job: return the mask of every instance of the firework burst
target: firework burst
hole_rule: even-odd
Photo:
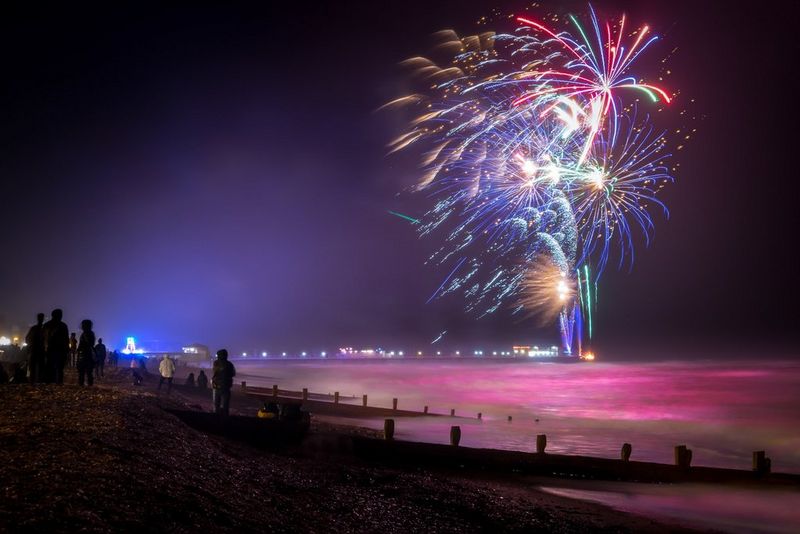
[[[586,32],[575,17],[569,16],[573,31],[557,31],[528,17],[517,17],[519,25],[513,32],[460,37],[452,31],[439,32],[435,52],[444,61],[417,57],[405,62],[421,90],[386,105],[410,107],[414,115],[407,130],[390,144],[391,151],[423,146],[422,175],[416,190],[425,190],[434,201],[433,208],[418,221],[420,235],[444,234],[444,243],[430,258],[431,262],[455,265],[431,299],[460,291],[467,300],[467,309],[482,315],[495,312],[507,301],[516,312],[526,311],[544,322],[559,321],[565,350],[581,343],[583,314],[590,318],[597,280],[612,257],[617,253],[620,266],[633,259],[634,233],[637,228],[648,242],[654,226],[649,209],[667,210],[655,194],[672,179],[667,169],[666,137],[655,132],[648,114],[637,115],[635,102],[628,101],[630,95],[645,94],[648,101],[669,103],[673,98],[661,87],[639,81],[633,72],[637,58],[657,39],[646,25],[626,34],[626,18],[602,24],[590,5],[590,32]],[[589,280],[589,264],[595,276]]]

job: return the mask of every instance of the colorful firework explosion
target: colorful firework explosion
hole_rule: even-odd
[[[386,105],[411,107],[415,114],[408,130],[390,144],[392,152],[418,145],[425,148],[419,190],[427,190],[436,203],[418,224],[420,235],[445,234],[445,243],[430,257],[430,261],[455,265],[431,299],[460,291],[467,299],[467,309],[483,315],[492,313],[508,302],[516,313],[524,310],[547,322],[559,322],[564,350],[580,352],[585,316],[590,337],[592,333],[592,307],[596,302],[596,283],[612,256],[618,256],[618,266],[633,262],[634,232],[639,231],[648,242],[654,226],[649,209],[667,210],[655,195],[672,178],[667,167],[666,137],[654,130],[648,110],[639,110],[636,94],[647,96],[642,108],[673,99],[664,88],[638,80],[632,72],[638,57],[656,40],[646,25],[626,34],[626,18],[601,24],[595,11],[589,6],[590,33],[586,32],[574,16],[568,17],[578,38],[566,30],[558,32],[528,17],[518,17],[514,32],[460,37],[452,31],[439,32],[435,53],[445,58],[442,63],[418,56],[404,62],[423,90]]]

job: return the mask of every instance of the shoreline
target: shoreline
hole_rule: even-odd
[[[0,507],[0,522],[13,532],[40,530],[67,531],[82,529],[98,532],[145,526],[158,530],[192,532],[209,528],[250,532],[304,530],[362,531],[473,530],[518,530],[688,532],[692,530],[616,511],[604,506],[548,494],[512,477],[501,481],[459,473],[366,463],[345,454],[330,452],[330,441],[343,436],[377,437],[374,431],[313,421],[310,434],[301,448],[281,451],[264,450],[197,432],[166,412],[164,408],[207,409],[211,405],[210,389],[206,400],[178,385],[169,396],[156,394],[157,377],[149,377],[142,387],[131,386],[126,368],[109,368],[94,388],[44,385],[10,385],[0,387],[5,414],[0,418],[0,437],[9,467],[0,477],[4,493]],[[241,394],[232,400],[232,413],[252,414],[252,405]],[[74,372],[67,372],[67,382],[74,382]]]
[[[665,366],[645,364],[560,366],[546,364],[511,366],[481,362],[475,364],[436,362],[434,366],[415,362],[383,362],[376,364],[287,362],[274,366],[260,363],[240,370],[248,384],[292,390],[305,388],[327,394],[335,391],[356,397],[355,404],[360,404],[362,394],[369,394],[369,406],[392,407],[392,398],[399,398],[399,409],[422,411],[429,404],[430,412],[446,415],[454,408],[465,425],[462,443],[468,446],[535,452],[535,434],[548,434],[548,451],[618,459],[622,443],[632,443],[634,460],[673,464],[674,446],[685,444],[694,450],[692,465],[751,470],[753,451],[765,450],[775,472],[800,474],[800,454],[793,444],[799,437],[793,414],[798,400],[799,365],[770,361],[731,366],[721,362],[711,365],[691,363]],[[427,419],[398,421],[397,433],[407,440],[449,444],[449,426],[462,424],[445,418]],[[383,429],[383,418],[362,423],[377,430]],[[785,388],[786,395],[774,396],[774,388]],[[333,422],[350,423],[337,417]],[[483,421],[476,420],[482,411]]]
[[[535,475],[551,476],[556,474],[601,480],[641,482],[647,483],[680,482],[766,486],[800,487],[800,473],[768,471],[760,473],[750,469],[708,466],[695,463],[689,468],[682,468],[670,463],[644,460],[633,460],[622,462],[617,458],[581,454],[548,452],[544,455],[513,449],[461,446],[455,449],[455,458],[450,458],[451,446],[424,441],[395,440],[388,442],[383,440],[383,431],[354,424],[323,423],[316,418],[316,423],[332,425],[339,433],[370,439],[357,441],[349,447],[359,446],[366,457],[380,458],[382,462],[396,462],[406,456],[412,456],[416,461],[430,464],[453,463],[478,465],[481,470],[497,468],[510,472],[529,472]],[[341,396],[335,402],[333,394],[307,392],[307,398],[303,400],[303,392],[277,388],[278,397],[274,397],[272,388],[248,385],[238,380],[232,390],[232,410],[235,402],[237,415],[253,416],[264,403],[268,401],[301,403],[314,415],[354,421],[427,417],[447,419],[458,425],[459,421],[476,420],[472,417],[415,410],[405,410],[373,405],[362,406],[361,399],[355,396]],[[202,400],[202,391],[179,385],[182,393]],[[189,372],[197,373],[200,368],[181,366],[181,382]],[[240,373],[241,377],[265,379]],[[206,409],[212,409],[210,401]]]

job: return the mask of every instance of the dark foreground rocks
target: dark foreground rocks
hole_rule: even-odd
[[[149,391],[110,386],[101,387],[0,385],[0,532],[433,532],[669,532],[675,529],[638,517],[617,513],[603,507],[559,498],[527,488],[511,487],[444,474],[386,469],[317,454],[312,459],[301,452],[268,452],[198,433],[164,410],[178,403],[158,398]]]

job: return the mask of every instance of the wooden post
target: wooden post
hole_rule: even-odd
[[[684,445],[674,446],[674,462],[676,466],[682,466],[683,460],[684,454],[685,456],[686,446]]]
[[[392,408],[395,412],[397,409],[398,404],[398,400],[397,398],[393,398],[392,404]]]
[[[339,392],[337,391],[338,392],[334,392],[334,404],[338,404],[339,402]]]
[[[536,436],[536,449],[538,454],[544,454],[547,442],[546,435],[544,434],[540,434]]]
[[[308,390],[307,388],[303,388],[302,391],[302,399],[303,401],[307,401],[308,399]]]
[[[272,394],[274,398],[277,398],[278,396],[278,385],[273,385],[272,388]]]
[[[450,416],[453,417],[455,416],[455,409],[451,409]]]
[[[423,413],[425,414],[428,414],[428,409],[429,409],[427,405],[425,406],[424,407]]]
[[[684,445],[680,445],[674,447],[674,455],[675,465],[681,467],[687,468],[690,467],[692,458],[692,451]]]
[[[765,455],[765,451],[754,451],[752,454],[752,467],[753,471],[761,471],[764,461],[766,457]]]
[[[479,412],[477,415],[477,417],[480,421],[482,418],[482,413]]]
[[[368,397],[365,393],[362,397],[362,403],[363,407],[367,407],[368,403]]]
[[[760,473],[769,473],[770,471],[771,463],[770,459],[765,456],[765,451],[753,451],[753,471]]]
[[[242,391],[246,391],[246,381],[242,381],[241,385]]]
[[[621,460],[625,462],[629,462],[632,451],[632,445],[629,443],[624,443],[621,450]]]
[[[459,445],[461,437],[461,431],[460,426],[451,426],[450,433],[450,444],[457,447]]]
[[[395,423],[394,419],[385,419],[384,424],[384,438],[387,440],[393,440],[395,427]]]

